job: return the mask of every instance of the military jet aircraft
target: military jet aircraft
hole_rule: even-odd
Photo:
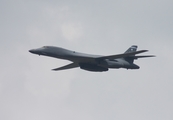
[[[69,64],[58,68],[53,69],[51,69],[56,71],[61,70],[69,69],[79,67],[82,69],[89,71],[97,72],[108,71],[110,67],[111,68],[114,68],[119,69],[117,68],[133,69],[137,69],[141,68],[137,65],[133,63],[135,59],[149,57],[154,57],[154,55],[136,56],[134,55],[141,53],[149,51],[147,50],[143,50],[135,51],[137,50],[137,46],[136,45],[132,45],[129,49],[124,52],[126,53],[121,54],[105,56],[99,55],[94,55],[82,53],[77,52],[65,49],[60,47],[48,46],[44,46],[40,48],[36,49],[32,49],[28,51],[34,54],[42,55],[56,58],[68,60],[72,62],[72,63]]]

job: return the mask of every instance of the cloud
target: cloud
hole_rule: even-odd
[[[48,97],[54,99],[52,98],[56,98],[60,100],[64,100],[69,94],[70,90],[70,86],[71,82],[74,78],[75,73],[72,71],[66,75],[65,71],[56,72],[49,70],[49,73],[48,70],[44,71],[38,71],[40,69],[36,69],[38,70],[36,71],[30,72],[30,74],[27,74],[26,78],[27,78],[25,83],[25,87],[28,92],[34,95],[34,96],[47,98]],[[47,77],[40,75],[43,74],[48,74],[48,76]],[[37,65],[40,66],[41,64]],[[42,63],[44,64],[43,61]],[[34,76],[32,75],[35,74]]]
[[[64,38],[71,42],[77,41],[81,39],[80,38],[83,34],[83,28],[81,24],[79,23],[66,23],[62,24],[62,34]]]
[[[1,60],[0,93],[1,97],[0,102],[0,119],[4,120],[8,120],[12,119],[17,120],[50,119],[54,120],[61,119],[73,119],[77,120],[86,119],[97,119],[101,120],[110,119],[117,119],[122,120],[127,119],[131,120],[148,119],[166,120],[173,119],[172,108],[172,103],[173,97],[172,90],[172,84],[173,58],[171,54],[173,44],[172,9],[173,1],[169,0],[163,1],[149,0],[141,2],[136,0],[130,1],[74,1],[59,1],[55,0],[51,1],[18,1],[1,1],[0,7],[1,9],[0,14],[2,17],[0,32],[2,33],[0,37],[1,41]],[[94,73],[82,70],[79,68],[56,72],[50,70],[69,63],[69,62],[48,57],[34,55],[28,52],[29,49],[40,47],[44,45],[53,45],[67,48],[71,48],[80,52],[104,54],[106,55],[119,53],[125,51],[131,44],[137,44],[140,49],[149,49],[149,53],[156,55],[156,58],[140,59],[134,62],[142,67],[138,70],[126,70],[122,69],[114,70],[110,70],[104,73]]]

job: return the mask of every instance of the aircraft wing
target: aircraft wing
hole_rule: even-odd
[[[62,70],[69,69],[77,67],[79,67],[78,63],[72,62],[74,63],[71,63],[67,65],[57,68],[53,69],[51,69],[55,71]]]
[[[145,52],[149,51],[147,50],[139,50],[141,51],[137,51],[129,53],[120,54],[107,56],[95,57],[87,57],[89,56],[85,57],[80,57],[77,59],[81,59],[82,62],[90,62],[95,63],[95,59],[97,62],[97,60],[110,59],[114,59],[126,57],[132,57],[130,56],[135,57],[134,59],[145,57],[153,57],[151,56],[131,56],[133,55]],[[74,62],[72,63],[71,63],[67,65],[57,68],[53,69],[52,70],[56,71],[69,69],[79,67],[79,66],[78,62]]]
[[[96,58],[96,60],[109,59],[115,59],[120,58],[127,57],[137,54],[149,51],[147,50],[142,50],[138,51],[127,53],[120,54],[107,56],[99,57]]]

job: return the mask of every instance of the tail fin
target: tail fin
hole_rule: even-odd
[[[135,52],[137,50],[137,46],[136,45],[132,45],[129,49],[124,52],[126,53]]]
[[[125,53],[129,53],[134,52],[137,50],[137,46],[136,45],[132,45],[130,48],[125,51]],[[133,63],[134,62],[134,58],[132,57],[125,57],[124,59],[130,63]],[[134,56],[134,55],[133,54],[133,56]]]

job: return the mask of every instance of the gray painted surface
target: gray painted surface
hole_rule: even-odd
[[[120,68],[133,69],[137,69],[141,68],[137,65],[133,63],[134,59],[140,58],[151,57],[155,57],[151,55],[149,56],[134,56],[137,54],[148,51],[146,50],[135,51],[137,50],[137,46],[132,45],[124,54],[113,55],[109,56],[103,56],[86,54],[68,50],[63,48],[51,46],[46,46],[36,49],[32,49],[28,51],[31,52],[31,53],[41,55],[57,58],[68,60],[72,61],[74,63],[71,63],[65,66],[58,68],[52,70],[64,70],[79,67],[82,69],[90,71],[97,72],[108,71],[109,68]]]

